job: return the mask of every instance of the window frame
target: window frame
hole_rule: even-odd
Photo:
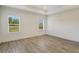
[[[42,19],[43,26],[43,28],[41,29],[38,27],[40,29],[38,30],[44,30],[44,19],[41,18],[40,20],[39,18],[39,22],[38,26],[39,26],[39,25]]]
[[[20,16],[13,15],[9,15],[8,18],[8,32],[11,33],[16,33],[20,32],[20,25],[21,23]],[[18,23],[19,27],[19,31],[14,32],[10,32],[9,26],[10,28],[9,23],[9,17],[10,17],[14,16],[18,17],[19,21],[19,25]]]

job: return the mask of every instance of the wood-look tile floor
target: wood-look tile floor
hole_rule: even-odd
[[[79,51],[79,43],[77,42],[75,42],[63,39],[52,36],[47,35],[44,35],[40,36],[29,38],[19,40],[8,42],[7,42],[0,44],[0,53],[65,53],[66,52],[67,53],[69,52],[74,53],[72,52],[78,53]]]

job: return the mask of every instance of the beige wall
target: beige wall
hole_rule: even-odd
[[[1,37],[1,18],[0,20],[0,39]],[[1,9],[0,11],[0,19],[1,17]]]
[[[1,29],[1,19],[0,19],[0,38],[2,37],[1,31],[3,30]],[[1,18],[1,13],[2,11],[1,11],[1,6],[0,6],[0,18]],[[1,40],[1,39],[0,40]]]
[[[2,29],[1,27],[2,31],[2,36],[4,37],[0,38],[0,42],[10,41],[20,39],[34,36],[41,35],[45,34],[45,30],[40,30],[38,28],[38,20],[41,18],[43,18],[45,21],[46,22],[46,18],[44,15],[36,14],[29,12],[20,10],[7,7],[4,7],[3,5],[2,10],[1,19],[1,23]],[[8,16],[10,16],[11,15],[20,16],[21,24],[20,23],[21,27],[20,29],[21,31],[16,33],[12,33],[8,32]],[[46,29],[46,26],[43,27],[45,28],[43,29]],[[45,22],[45,25],[47,24]]]
[[[74,10],[66,11],[62,12],[57,14],[48,16],[48,27],[47,25],[48,29],[48,33],[49,35],[53,35],[63,38],[75,41],[79,41],[79,9],[72,9]]]

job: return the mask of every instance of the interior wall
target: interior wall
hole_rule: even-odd
[[[47,31],[48,29],[48,34],[51,35],[52,35],[63,38],[75,41],[78,41],[79,43],[79,9],[75,9],[67,11],[66,11],[53,15],[48,16],[48,22],[47,20],[48,24],[47,29],[48,27]]]
[[[10,41],[20,39],[34,36],[41,35],[45,34],[46,30],[45,31],[46,27],[46,23],[45,23],[44,24],[44,30],[39,30],[38,25],[38,21],[41,17],[42,18],[45,20],[43,21],[46,22],[46,17],[43,15],[37,14],[31,13],[33,12],[24,11],[17,9],[10,8],[8,7],[2,6],[2,10],[1,19],[1,24],[2,34],[2,38],[0,38],[0,42]],[[13,16],[11,15],[16,16],[20,16],[20,23],[21,21],[20,28],[20,32],[13,32],[15,33],[8,32],[8,16]]]
[[[1,37],[1,18],[0,20],[0,39]],[[1,17],[1,8],[0,10],[0,19]],[[1,7],[1,6],[0,5],[0,7]]]

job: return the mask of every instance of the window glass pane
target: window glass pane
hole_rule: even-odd
[[[15,16],[10,16],[9,15],[8,20],[9,26],[8,24],[9,28],[9,32],[19,32],[19,17]]]
[[[39,21],[39,29],[43,29],[43,20],[41,18]]]

